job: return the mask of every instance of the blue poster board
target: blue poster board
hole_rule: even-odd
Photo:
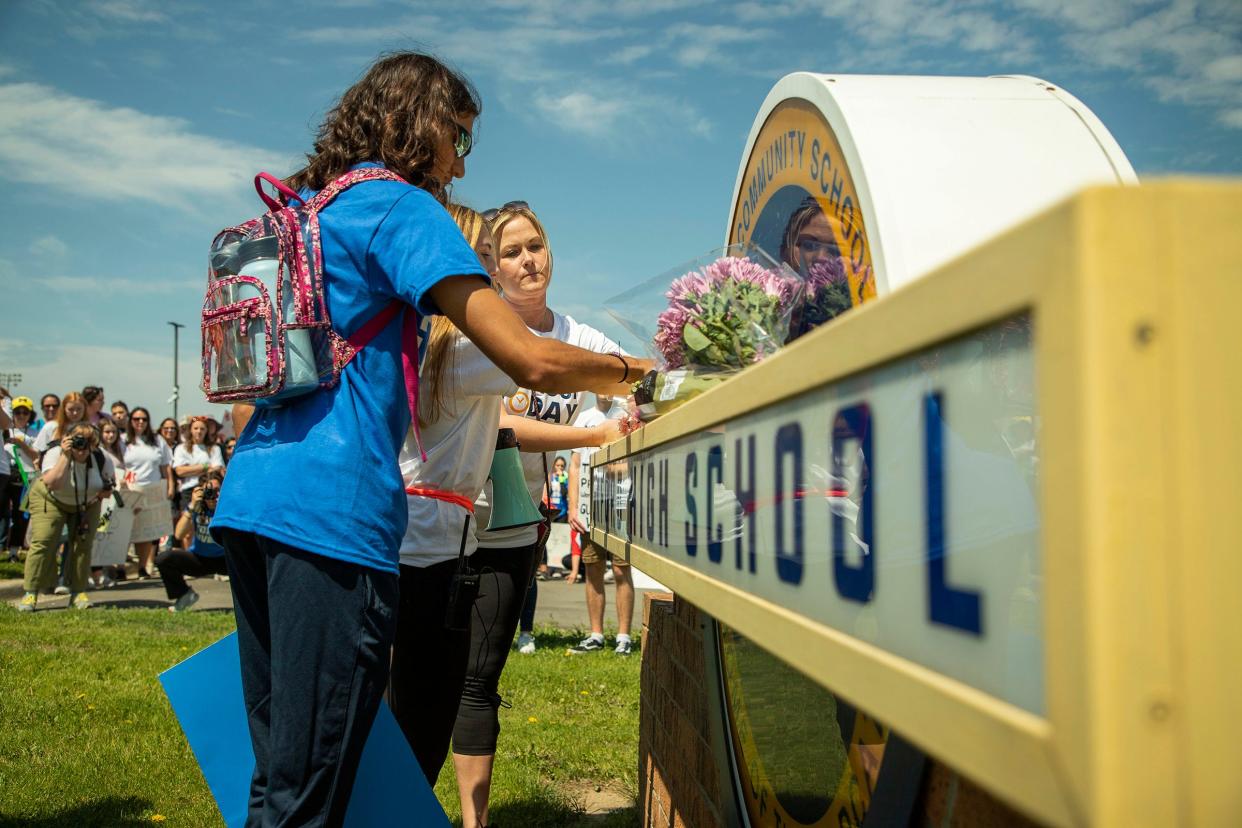
[[[231,634],[161,674],[160,680],[228,828],[244,826],[254,761],[242,693],[236,632]],[[382,701],[363,752],[345,824],[349,828],[387,824],[448,825],[448,820],[430,788],[406,740],[387,705]]]

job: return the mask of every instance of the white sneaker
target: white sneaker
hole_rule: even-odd
[[[55,595],[70,595],[70,590],[65,584],[59,584],[54,588],[53,593]]]
[[[603,579],[604,583],[614,583],[615,577],[612,569],[608,569],[604,574]]]
[[[537,647],[534,637],[531,633],[520,633],[517,641],[519,654],[532,654],[536,651]]]

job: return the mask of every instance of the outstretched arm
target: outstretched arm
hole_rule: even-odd
[[[621,424],[618,420],[607,420],[599,425],[585,428],[544,422],[524,416],[501,413],[500,427],[513,429],[524,452],[543,452],[582,447],[598,447],[622,437]]]
[[[493,362],[521,386],[551,393],[588,390],[607,395],[629,394],[629,385],[640,378],[655,365],[651,360],[590,352],[553,339],[535,336],[507,304],[480,276],[456,276],[443,279],[430,289],[430,295],[442,312]]]

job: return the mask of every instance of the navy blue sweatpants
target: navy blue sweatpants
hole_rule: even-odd
[[[224,529],[220,533],[225,548],[236,615],[244,697],[256,763],[251,785],[247,827],[306,826],[338,826],[343,823],[361,754],[387,682],[398,592],[398,576],[313,554],[256,534]]]

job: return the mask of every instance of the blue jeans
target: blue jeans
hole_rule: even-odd
[[[244,697],[256,763],[250,794],[247,828],[286,826],[340,826],[343,822],[362,752],[387,681],[398,593],[398,576],[310,553],[253,533],[222,530],[236,615]]]

